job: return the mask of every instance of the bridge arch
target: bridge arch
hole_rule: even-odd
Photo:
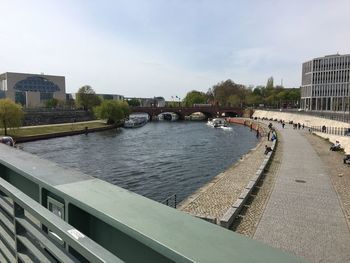
[[[224,117],[239,117],[240,115],[238,112],[234,111],[222,111],[220,115]]]

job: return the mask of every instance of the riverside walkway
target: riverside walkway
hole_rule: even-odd
[[[313,262],[350,262],[350,235],[349,226],[343,213],[342,206],[334,189],[326,168],[315,151],[303,135],[308,130],[295,130],[288,124],[285,129],[279,128],[281,135],[279,139],[283,141],[284,147],[281,164],[277,174],[275,185],[253,238],[273,246],[295,254]]]

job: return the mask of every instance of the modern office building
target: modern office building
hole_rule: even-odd
[[[44,106],[46,101],[53,98],[63,101],[67,100],[66,99],[65,86],[65,76],[56,76],[40,74],[33,74],[21,73],[7,72],[0,75],[0,98],[9,98],[18,103],[28,108],[32,108]]]
[[[124,100],[124,96],[123,95],[111,94],[95,94],[98,95],[101,99],[106,100]]]
[[[350,88],[350,54],[344,55],[335,54],[323,57],[315,58],[310,61],[303,63],[302,68],[301,104],[301,108],[306,110],[327,111],[338,111],[349,112]]]
[[[162,97],[145,98],[141,98],[129,97],[124,99],[127,100],[138,100],[140,102],[140,106],[143,107],[165,107],[165,99]]]

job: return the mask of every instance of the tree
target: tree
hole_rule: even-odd
[[[207,103],[207,96],[205,93],[198,91],[193,90],[193,91],[188,92],[183,100],[183,102],[185,105],[186,106],[193,106],[193,104],[202,104]]]
[[[21,106],[13,102],[12,100],[8,99],[0,99],[0,126],[5,129],[4,130],[4,134],[7,135],[7,130],[8,128],[12,128],[19,127],[21,124],[24,115]]]
[[[58,99],[53,98],[48,100],[45,102],[45,107],[48,108],[56,108],[59,102]]]
[[[85,111],[93,109],[93,107],[97,106],[101,104],[101,100],[100,97],[97,96],[95,92],[92,88],[91,86],[85,85],[79,89],[76,95],[76,100],[78,107],[82,107]]]
[[[213,95],[215,101],[219,103],[219,104],[223,106],[227,106],[229,104],[228,99],[231,95],[237,95],[239,98],[241,102],[243,102],[245,98],[245,97],[248,93],[249,92],[244,85],[234,83],[232,80],[228,79],[228,80],[219,83],[213,86],[213,88],[209,90]]]
[[[269,89],[273,89],[274,85],[274,80],[272,76],[269,78],[268,77],[266,88]]]
[[[232,107],[239,107],[241,103],[241,101],[239,97],[237,96],[239,95],[230,95],[227,101],[227,104]]]
[[[127,102],[129,106],[136,107],[141,105],[140,100],[139,100],[135,98],[128,100]]]
[[[100,105],[95,107],[94,110],[95,116],[100,119],[107,119],[107,124],[114,124],[119,121],[129,116],[130,112],[129,106],[126,101],[108,100],[104,100]]]

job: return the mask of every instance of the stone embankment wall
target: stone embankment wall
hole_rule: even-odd
[[[92,113],[86,111],[80,110],[55,110],[43,109],[41,110],[25,110],[24,118],[23,122],[23,126],[41,125],[52,124],[66,123],[75,122],[89,121],[95,119]]]
[[[293,123],[299,123],[303,124],[308,127],[319,127],[326,126],[328,131],[330,127],[343,128],[347,129],[350,128],[350,124],[348,123],[332,120],[301,114],[295,113],[279,112],[256,110],[253,115],[253,117],[262,118],[282,120],[286,122],[293,121]],[[328,139],[331,143],[335,143],[335,141],[339,141],[346,154],[350,154],[350,136],[343,136],[325,133],[316,131],[315,134],[323,138]]]
[[[253,130],[259,130],[259,135],[263,136],[257,146],[244,156],[239,161],[223,172],[218,175],[205,185],[179,204],[178,209],[187,213],[215,224],[218,224],[226,228],[230,226],[244,205],[251,193],[256,183],[260,178],[261,174],[268,162],[266,158],[272,155],[264,156],[265,146],[266,143],[274,148],[274,144],[270,144],[267,140],[266,135],[267,126],[250,119],[238,118],[228,118],[228,122],[247,126],[247,127]]]
[[[295,113],[281,112],[269,111],[257,110],[253,113],[253,117],[272,119],[283,120],[286,122],[293,121],[293,123],[298,123],[303,124],[308,127],[315,126],[320,126],[333,127],[346,128],[350,128],[350,124],[348,123],[332,120],[322,118],[313,116]]]

